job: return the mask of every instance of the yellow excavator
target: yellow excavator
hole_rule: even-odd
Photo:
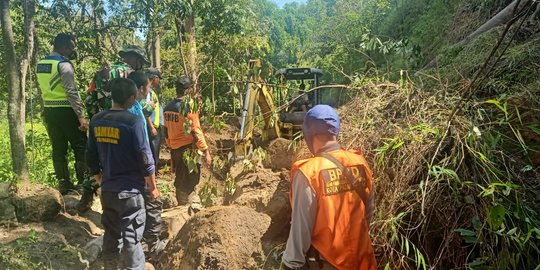
[[[303,120],[309,108],[321,103],[319,82],[323,74],[320,69],[310,68],[286,68],[280,69],[274,74],[278,83],[274,86],[269,85],[260,75],[262,66],[260,60],[250,60],[248,77],[245,86],[245,97],[243,101],[243,106],[240,132],[235,145],[235,159],[241,159],[247,156],[253,149],[256,135],[255,128],[260,120],[262,124],[260,134],[256,139],[263,144],[278,138],[283,138],[291,140],[299,137],[301,133]],[[290,95],[290,89],[291,81],[302,82],[293,95]],[[309,89],[316,89],[312,91],[305,91],[305,82],[309,85]]]

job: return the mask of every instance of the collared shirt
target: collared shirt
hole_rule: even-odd
[[[128,111],[137,116],[140,117],[143,122],[145,133],[145,134],[147,141],[149,137],[148,135],[147,124],[146,117],[145,117],[143,112],[143,108],[141,104],[138,100],[135,100],[134,104]]]
[[[75,82],[75,70],[71,62],[63,62],[58,65],[58,71],[62,80],[62,85],[66,91],[66,95],[70,104],[78,118],[84,118],[84,110],[82,102],[77,91],[77,85]],[[65,58],[64,56],[58,53],[53,51],[50,56],[59,56]]]

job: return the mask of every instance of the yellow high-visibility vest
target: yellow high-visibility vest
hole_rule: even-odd
[[[38,83],[42,93],[42,98],[44,103],[44,107],[71,107],[64,87],[62,83],[62,79],[58,69],[60,63],[64,62],[68,62],[71,64],[67,59],[60,56],[47,56],[39,61],[37,65],[36,72]]]

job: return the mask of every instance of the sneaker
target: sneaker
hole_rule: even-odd
[[[91,207],[93,203],[94,199],[94,194],[92,190],[85,189],[82,196],[80,201],[79,202],[76,207],[77,210],[81,213],[88,211]]]

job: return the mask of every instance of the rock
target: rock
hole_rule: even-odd
[[[64,199],[66,212],[67,212],[72,215],[76,215],[78,212],[78,210],[76,208],[81,196],[76,195],[72,194],[68,194],[70,195],[64,195],[63,198]]]
[[[188,213],[188,206],[180,206],[168,209],[163,211],[161,216],[162,218],[162,228],[161,239],[169,239],[171,240],[175,238],[178,233],[182,228],[186,222],[190,217]]]
[[[89,264],[93,264],[99,257],[101,255],[103,242],[103,236],[101,236],[91,241],[83,248],[84,254],[84,258],[88,263]]]
[[[10,196],[11,186],[11,182],[0,182],[0,200],[3,199],[9,198]]]
[[[3,198],[5,199],[0,199],[0,225],[8,226],[9,225],[16,224],[17,222],[16,210],[14,206],[9,198]]]
[[[42,186],[34,186],[27,190],[19,190],[13,199],[16,210],[16,214],[19,222],[27,223],[28,222],[36,222],[52,220],[63,210],[64,201],[60,193],[55,189]]]
[[[157,269],[256,269],[264,261],[264,257],[261,245],[261,238],[267,230],[270,224],[270,217],[265,214],[259,213],[252,209],[240,206],[218,206],[205,209],[191,217],[173,241],[169,244],[164,253],[158,261]]]

